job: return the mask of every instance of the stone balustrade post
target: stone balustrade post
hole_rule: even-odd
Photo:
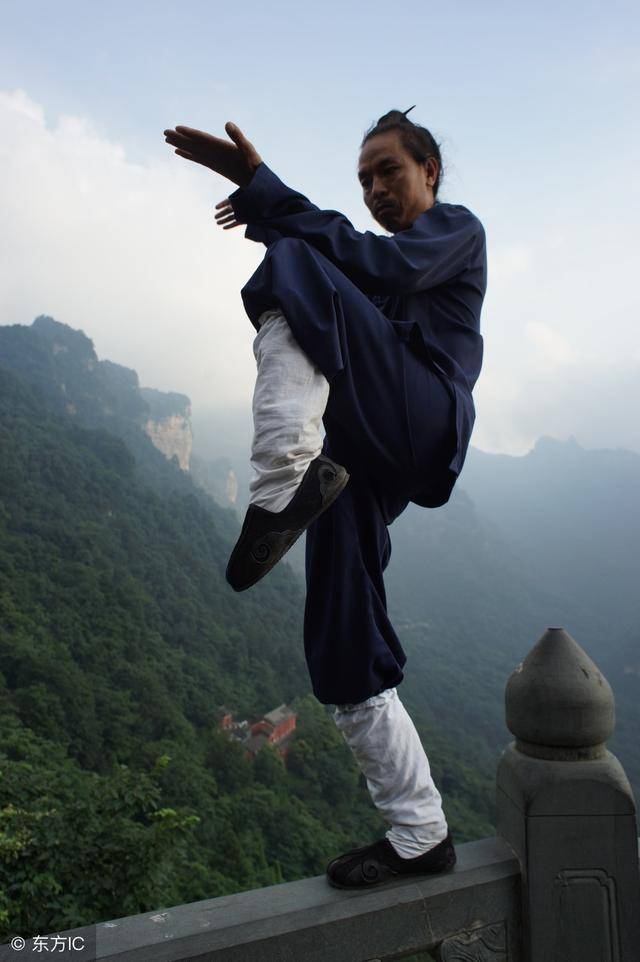
[[[506,722],[515,739],[501,755],[497,775],[497,829],[518,856],[522,873],[523,962],[636,962],[640,957],[640,887],[637,828],[633,793],[621,764],[604,746],[614,729],[614,698],[609,684],[576,641],[562,628],[549,628],[510,677],[506,689]]]

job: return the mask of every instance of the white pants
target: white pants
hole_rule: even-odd
[[[265,312],[258,320],[259,330],[253,342],[253,350],[257,366],[257,376],[253,399],[254,434],[250,462],[255,474],[249,485],[250,495],[249,501],[275,512],[282,510],[292,499],[310,462],[322,452],[321,424],[329,395],[329,383],[322,373],[309,359],[297,343],[282,312],[278,309]]]
[[[432,779],[428,760],[416,729],[397,693],[396,688],[390,688],[360,703],[335,706],[334,720],[357,760],[374,803],[391,827],[386,836],[401,857],[412,858],[427,852],[447,836],[448,826],[442,807],[441,796]]]

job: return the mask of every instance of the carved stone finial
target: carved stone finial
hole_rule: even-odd
[[[575,640],[563,628],[548,628],[524,660],[513,672],[506,685],[506,724],[516,738],[518,748],[525,753],[543,758],[581,758],[596,757],[604,752],[604,743],[615,728],[615,711],[613,694],[610,686],[597,667]]]

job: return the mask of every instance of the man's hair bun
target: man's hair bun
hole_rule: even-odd
[[[413,104],[413,106],[404,111],[400,111],[395,108],[379,118],[375,126],[378,127],[382,125],[401,123],[406,122],[412,125],[412,122],[408,120],[406,115],[417,106]]]

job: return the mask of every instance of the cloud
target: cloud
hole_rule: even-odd
[[[640,360],[622,359],[616,364],[601,364],[596,361],[581,365],[565,365],[556,370],[553,378],[550,372],[541,372],[526,385],[536,399],[536,404],[526,404],[524,392],[514,407],[514,419],[533,437],[539,437],[541,424],[548,425],[553,436],[564,438],[574,435],[583,446],[594,448],[626,447],[640,452],[640,424],[636,415],[640,408]]]
[[[570,363],[575,357],[575,353],[567,339],[555,328],[540,322],[528,322],[525,327],[525,334],[537,352],[542,363],[554,365]]]
[[[0,195],[7,243],[0,268],[0,324],[29,324],[42,312],[83,331],[94,340],[98,355],[137,369],[143,384],[188,393],[196,405],[250,404],[255,376],[255,362],[251,347],[254,331],[242,307],[239,290],[260,261],[264,247],[246,242],[241,228],[223,233],[213,221],[213,205],[228,192],[228,182],[181,160],[166,144],[167,157],[144,165],[128,162],[125,148],[103,136],[86,118],[62,115],[54,126],[47,125],[43,108],[21,90],[0,94],[0,114],[4,145],[0,150]]]
[[[263,257],[265,247],[245,241],[243,229],[222,232],[213,221],[213,205],[230,191],[229,182],[176,156],[164,141],[144,163],[132,163],[125,148],[85,117],[62,115],[53,123],[23,89],[0,93],[0,121],[4,133],[0,154],[0,187],[5,243],[0,260],[0,324],[30,324],[38,314],[49,314],[93,338],[98,355],[137,369],[142,384],[189,394],[196,409],[250,410],[255,373],[252,345],[254,330],[244,312],[239,291]],[[512,209],[507,200],[493,205],[485,223],[489,240],[489,288],[481,319],[486,351],[483,370],[474,393],[478,415],[472,443],[486,450],[524,454],[540,435],[574,436],[586,446],[628,446],[640,451],[640,435],[634,412],[639,411],[637,319],[640,307],[634,259],[637,224],[627,198],[578,207],[571,197],[564,208],[533,195],[529,208]]]
[[[510,246],[500,247],[492,252],[491,268],[492,282],[500,284],[508,283],[517,278],[530,269],[532,260],[532,251],[523,244],[515,244]]]
[[[496,390],[497,381],[493,379],[478,393],[476,426],[472,441],[473,445],[485,451],[526,454],[542,434],[564,440],[574,436],[585,448],[609,448],[624,447],[640,452],[640,422],[636,414],[640,409],[640,360],[629,357],[612,364],[595,360],[580,363],[556,355],[552,361],[539,368],[533,368],[516,384],[502,385],[502,390]],[[509,414],[503,414],[506,405]]]
[[[585,447],[627,447],[640,451],[640,429],[631,413],[640,409],[640,352],[636,330],[640,306],[633,262],[637,226],[627,213],[617,218],[615,210],[605,205],[586,211],[574,220],[555,210],[553,218],[528,227],[526,242],[492,248],[489,232],[489,285],[481,320],[485,345],[483,369],[474,392],[478,414],[472,443],[483,450],[524,455],[542,434],[564,439],[574,435]]]

